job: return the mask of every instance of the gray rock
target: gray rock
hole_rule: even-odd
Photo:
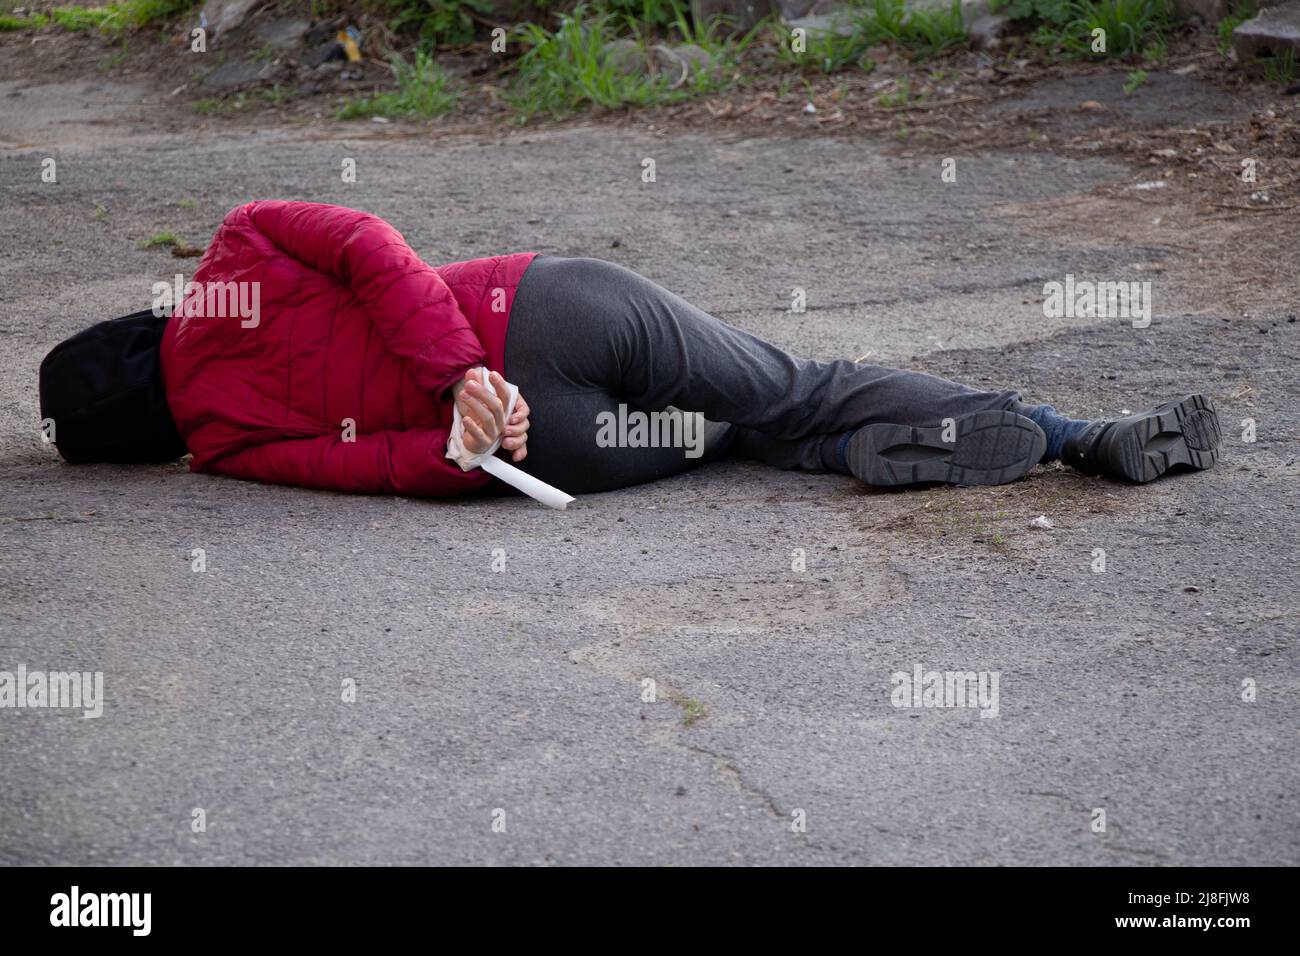
[[[208,0],[201,12],[201,16],[206,22],[209,35],[213,36],[228,33],[240,26],[245,20],[250,12],[260,4],[263,0]]]
[[[219,91],[229,91],[264,79],[273,71],[273,65],[269,63],[257,63],[239,59],[234,59],[220,65],[203,76],[199,83],[202,88]]]
[[[999,45],[1003,36],[1010,24],[1010,18],[1004,15],[996,14],[986,14],[973,21],[968,28],[972,46],[977,50],[983,50],[990,49]]]
[[[675,47],[658,44],[651,49],[655,65],[659,73],[669,78],[674,86],[682,85],[692,73],[710,70],[714,65],[713,57],[704,49],[692,44],[686,44]]]
[[[278,50],[287,50],[298,46],[311,28],[311,21],[295,18],[287,18],[260,22],[255,25],[254,32],[257,40]]]
[[[1277,6],[1262,8],[1255,17],[1238,25],[1233,32],[1233,43],[1239,62],[1244,64],[1261,57],[1275,56],[1289,49],[1300,55],[1300,2],[1292,1]]]
[[[612,40],[604,46],[602,53],[605,63],[619,73],[629,75],[647,75],[650,70],[650,64],[644,51],[635,41],[628,39]]]
[[[990,8],[989,0],[960,0],[960,6],[963,22],[968,28],[981,18],[989,15],[993,12]],[[915,3],[908,2],[907,6],[935,6],[950,7],[952,2],[934,2],[934,0],[919,0]]]

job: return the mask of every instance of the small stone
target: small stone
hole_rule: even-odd
[[[254,29],[254,34],[259,41],[277,50],[285,50],[298,46],[310,29],[311,24],[307,20],[295,18],[286,18],[257,23]]]
[[[200,14],[202,22],[206,23],[206,28],[210,36],[215,36],[228,33],[238,28],[252,11],[263,0],[212,0],[203,7]]]
[[[678,59],[685,64],[690,72],[702,72],[711,69],[714,65],[714,58],[706,49],[693,44],[684,44],[673,48],[673,52]]]
[[[617,39],[606,44],[602,51],[604,62],[618,73],[629,75],[645,75],[649,73],[649,63],[643,50],[635,41],[628,39]]]
[[[1288,49],[1300,55],[1300,3],[1283,3],[1279,5],[1263,7],[1256,16],[1237,25],[1232,34],[1234,49],[1240,62],[1246,64],[1253,60],[1280,56]]]
[[[986,14],[973,20],[969,26],[968,31],[972,47],[976,50],[992,49],[1000,44],[1003,36],[1010,24],[1010,17],[999,14]]]

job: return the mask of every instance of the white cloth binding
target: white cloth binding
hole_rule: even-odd
[[[455,406],[452,426],[447,444],[446,457],[455,460],[464,472],[479,467],[548,507],[564,511],[575,498],[554,487],[527,474],[511,464],[494,456],[501,444],[500,436],[487,451],[479,455],[472,454],[465,447],[462,417],[459,407]],[[517,402],[519,391],[515,385],[506,383],[510,395],[505,410],[505,420],[509,420]],[[488,369],[482,368],[482,384],[491,391]]]

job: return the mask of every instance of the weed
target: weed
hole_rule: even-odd
[[[392,66],[398,89],[347,104],[337,114],[338,119],[353,119],[374,117],[420,119],[427,119],[448,113],[454,108],[458,94],[451,77],[441,69],[431,55],[423,50],[416,50],[411,61],[394,54]]]
[[[6,32],[19,31],[27,29],[34,29],[44,26],[49,21],[41,14],[33,14],[27,17],[22,17],[5,14],[0,16],[0,32]]]
[[[1167,56],[1168,48],[1168,42],[1162,37],[1158,37],[1147,44],[1142,53],[1142,58],[1146,63],[1154,65],[1162,65]]]
[[[53,23],[65,30],[72,32],[95,28],[103,29],[106,23],[113,21],[120,15],[116,8],[89,8],[78,6],[53,8],[48,14]]]
[[[11,31],[41,28],[51,24],[71,32],[93,29],[112,35],[120,34],[126,28],[142,28],[167,22],[195,6],[198,0],[120,0],[101,7],[85,7],[77,5],[53,8],[46,13],[33,13],[26,17],[7,15],[0,16],[0,31]]]
[[[1036,44],[1061,51],[1072,57],[1099,55],[1121,57],[1149,50],[1159,59],[1164,55],[1165,34],[1171,27],[1173,21],[1170,0],[1011,0],[994,5],[1012,19],[1038,25],[1031,37]]]
[[[628,70],[605,56],[606,45],[615,38],[616,22],[610,13],[591,13],[581,4],[571,15],[562,16],[559,27],[552,32],[535,23],[523,23],[516,27],[516,35],[527,49],[516,63],[516,76],[506,97],[521,122],[543,113],[561,117],[591,106],[609,109],[673,102],[720,89],[727,84],[726,73],[736,52],[753,39],[753,31],[739,43],[723,43],[716,38],[716,23],[704,26],[689,24],[683,16],[671,28],[684,40],[704,49],[712,62],[707,69],[690,68],[684,77]],[[635,35],[631,39],[648,63],[646,35]]]
[[[683,714],[681,721],[684,726],[689,727],[707,716],[707,709],[703,703],[698,700],[675,692],[669,699],[682,710]]]
[[[1123,87],[1123,91],[1126,96],[1132,95],[1136,90],[1148,80],[1148,73],[1142,69],[1138,69],[1128,73]]]
[[[163,231],[156,234],[149,238],[138,243],[138,248],[143,250],[163,246],[171,247],[180,244],[180,239],[174,232],[168,231]]]
[[[1216,29],[1218,40],[1217,49],[1221,54],[1226,56],[1233,46],[1233,32],[1237,26],[1254,15],[1255,11],[1255,4],[1250,0],[1238,3],[1233,10],[1220,21]]]
[[[1261,60],[1265,79],[1270,83],[1280,86],[1290,86],[1296,78],[1296,59],[1295,50],[1287,49],[1279,53]]]
[[[875,66],[875,62],[865,54],[871,45],[862,31],[855,30],[852,34],[844,36],[828,31],[813,31],[803,38],[801,52],[797,49],[785,26],[773,25],[778,54],[783,61],[804,69],[810,69],[828,75],[855,66],[869,73]]]

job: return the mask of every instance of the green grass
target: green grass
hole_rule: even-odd
[[[683,726],[690,727],[707,716],[707,708],[702,702],[679,693],[670,694],[670,700],[682,710],[681,722]]]
[[[871,45],[859,30],[845,37],[829,31],[814,31],[805,36],[802,50],[797,52],[789,29],[783,25],[773,24],[772,28],[778,54],[783,61],[802,69],[828,75],[853,67],[869,72],[875,67],[875,61],[866,55]]]
[[[1124,94],[1128,96],[1133,94],[1137,88],[1144,84],[1148,78],[1148,73],[1142,69],[1138,69],[1128,73],[1123,88]]]
[[[1162,65],[1167,57],[1168,51],[1168,44],[1166,39],[1162,35],[1148,43],[1142,52],[1142,58],[1146,63],[1156,65]]]
[[[571,15],[562,16],[558,29],[551,31],[533,22],[519,24],[514,33],[527,50],[515,63],[515,76],[506,99],[521,122],[539,115],[566,116],[591,107],[614,109],[630,106],[648,106],[677,101],[722,89],[731,81],[726,77],[737,53],[755,37],[755,30],[738,42],[718,40],[715,25],[691,25],[682,14],[671,29],[678,37],[707,51],[712,62],[709,69],[691,69],[685,77],[651,73],[641,74],[622,70],[604,56],[605,44],[619,36],[617,18],[608,13],[591,13],[581,4]],[[632,38],[644,53],[648,39],[643,33]]]
[[[105,7],[90,8],[78,6],[55,8],[49,12],[49,17],[55,25],[72,32],[90,29],[105,29],[107,25],[118,19],[120,15],[119,11],[113,8]]]
[[[1281,53],[1259,61],[1263,68],[1264,78],[1269,82],[1279,86],[1289,86],[1294,82],[1297,72],[1296,56],[1294,50],[1288,49]]]
[[[427,119],[448,113],[454,108],[458,93],[451,77],[443,71],[426,51],[417,49],[412,60],[407,60],[395,55],[391,63],[398,89],[346,104],[337,114],[337,118],[346,120],[379,117],[391,119]]]
[[[18,31],[29,29],[37,29],[48,24],[48,18],[42,14],[33,14],[27,17],[19,17],[5,14],[0,16],[0,32]]]
[[[143,249],[149,249],[161,246],[174,246],[180,244],[181,240],[174,232],[168,231],[164,231],[155,234],[148,239],[138,243],[138,248]]]
[[[962,21],[959,2],[910,10],[904,7],[904,0],[865,0],[847,12],[842,21],[849,31],[843,35],[833,31],[812,31],[806,34],[803,51],[796,52],[791,34],[786,27],[774,26],[778,54],[782,60],[806,71],[830,74],[853,68],[869,72],[875,68],[875,62],[866,52],[875,45],[888,44],[905,49],[922,59],[968,42],[968,34]]]
[[[1158,52],[1174,22],[1169,0],[1074,0],[1065,4],[1055,0],[1039,0],[1040,26],[1033,34],[1034,43],[1056,50],[1072,58],[1099,57],[1116,58],[1130,56],[1152,48]],[[1093,51],[1095,29],[1104,31],[1105,51]]]
[[[119,0],[104,6],[88,7],[76,5],[55,8],[46,13],[34,13],[26,17],[18,17],[7,14],[0,16],[0,31],[15,31],[41,28],[51,25],[70,32],[94,29],[114,36],[129,28],[142,28],[167,22],[196,6],[199,0]]]
[[[1255,3],[1248,1],[1240,3],[1226,16],[1217,25],[1216,31],[1218,38],[1217,48],[1222,55],[1226,55],[1233,48],[1233,32],[1238,25],[1253,16],[1255,12]]]
[[[127,25],[139,28],[168,22],[198,5],[201,0],[122,0],[112,6],[121,11],[122,17]]]
[[[965,44],[968,40],[968,34],[961,17],[960,2],[953,0],[948,7],[938,6],[909,10],[904,5],[904,0],[869,0],[864,6],[853,13],[852,20],[860,30],[868,46],[884,43],[888,43],[907,49],[923,58],[931,56],[951,47]]]

